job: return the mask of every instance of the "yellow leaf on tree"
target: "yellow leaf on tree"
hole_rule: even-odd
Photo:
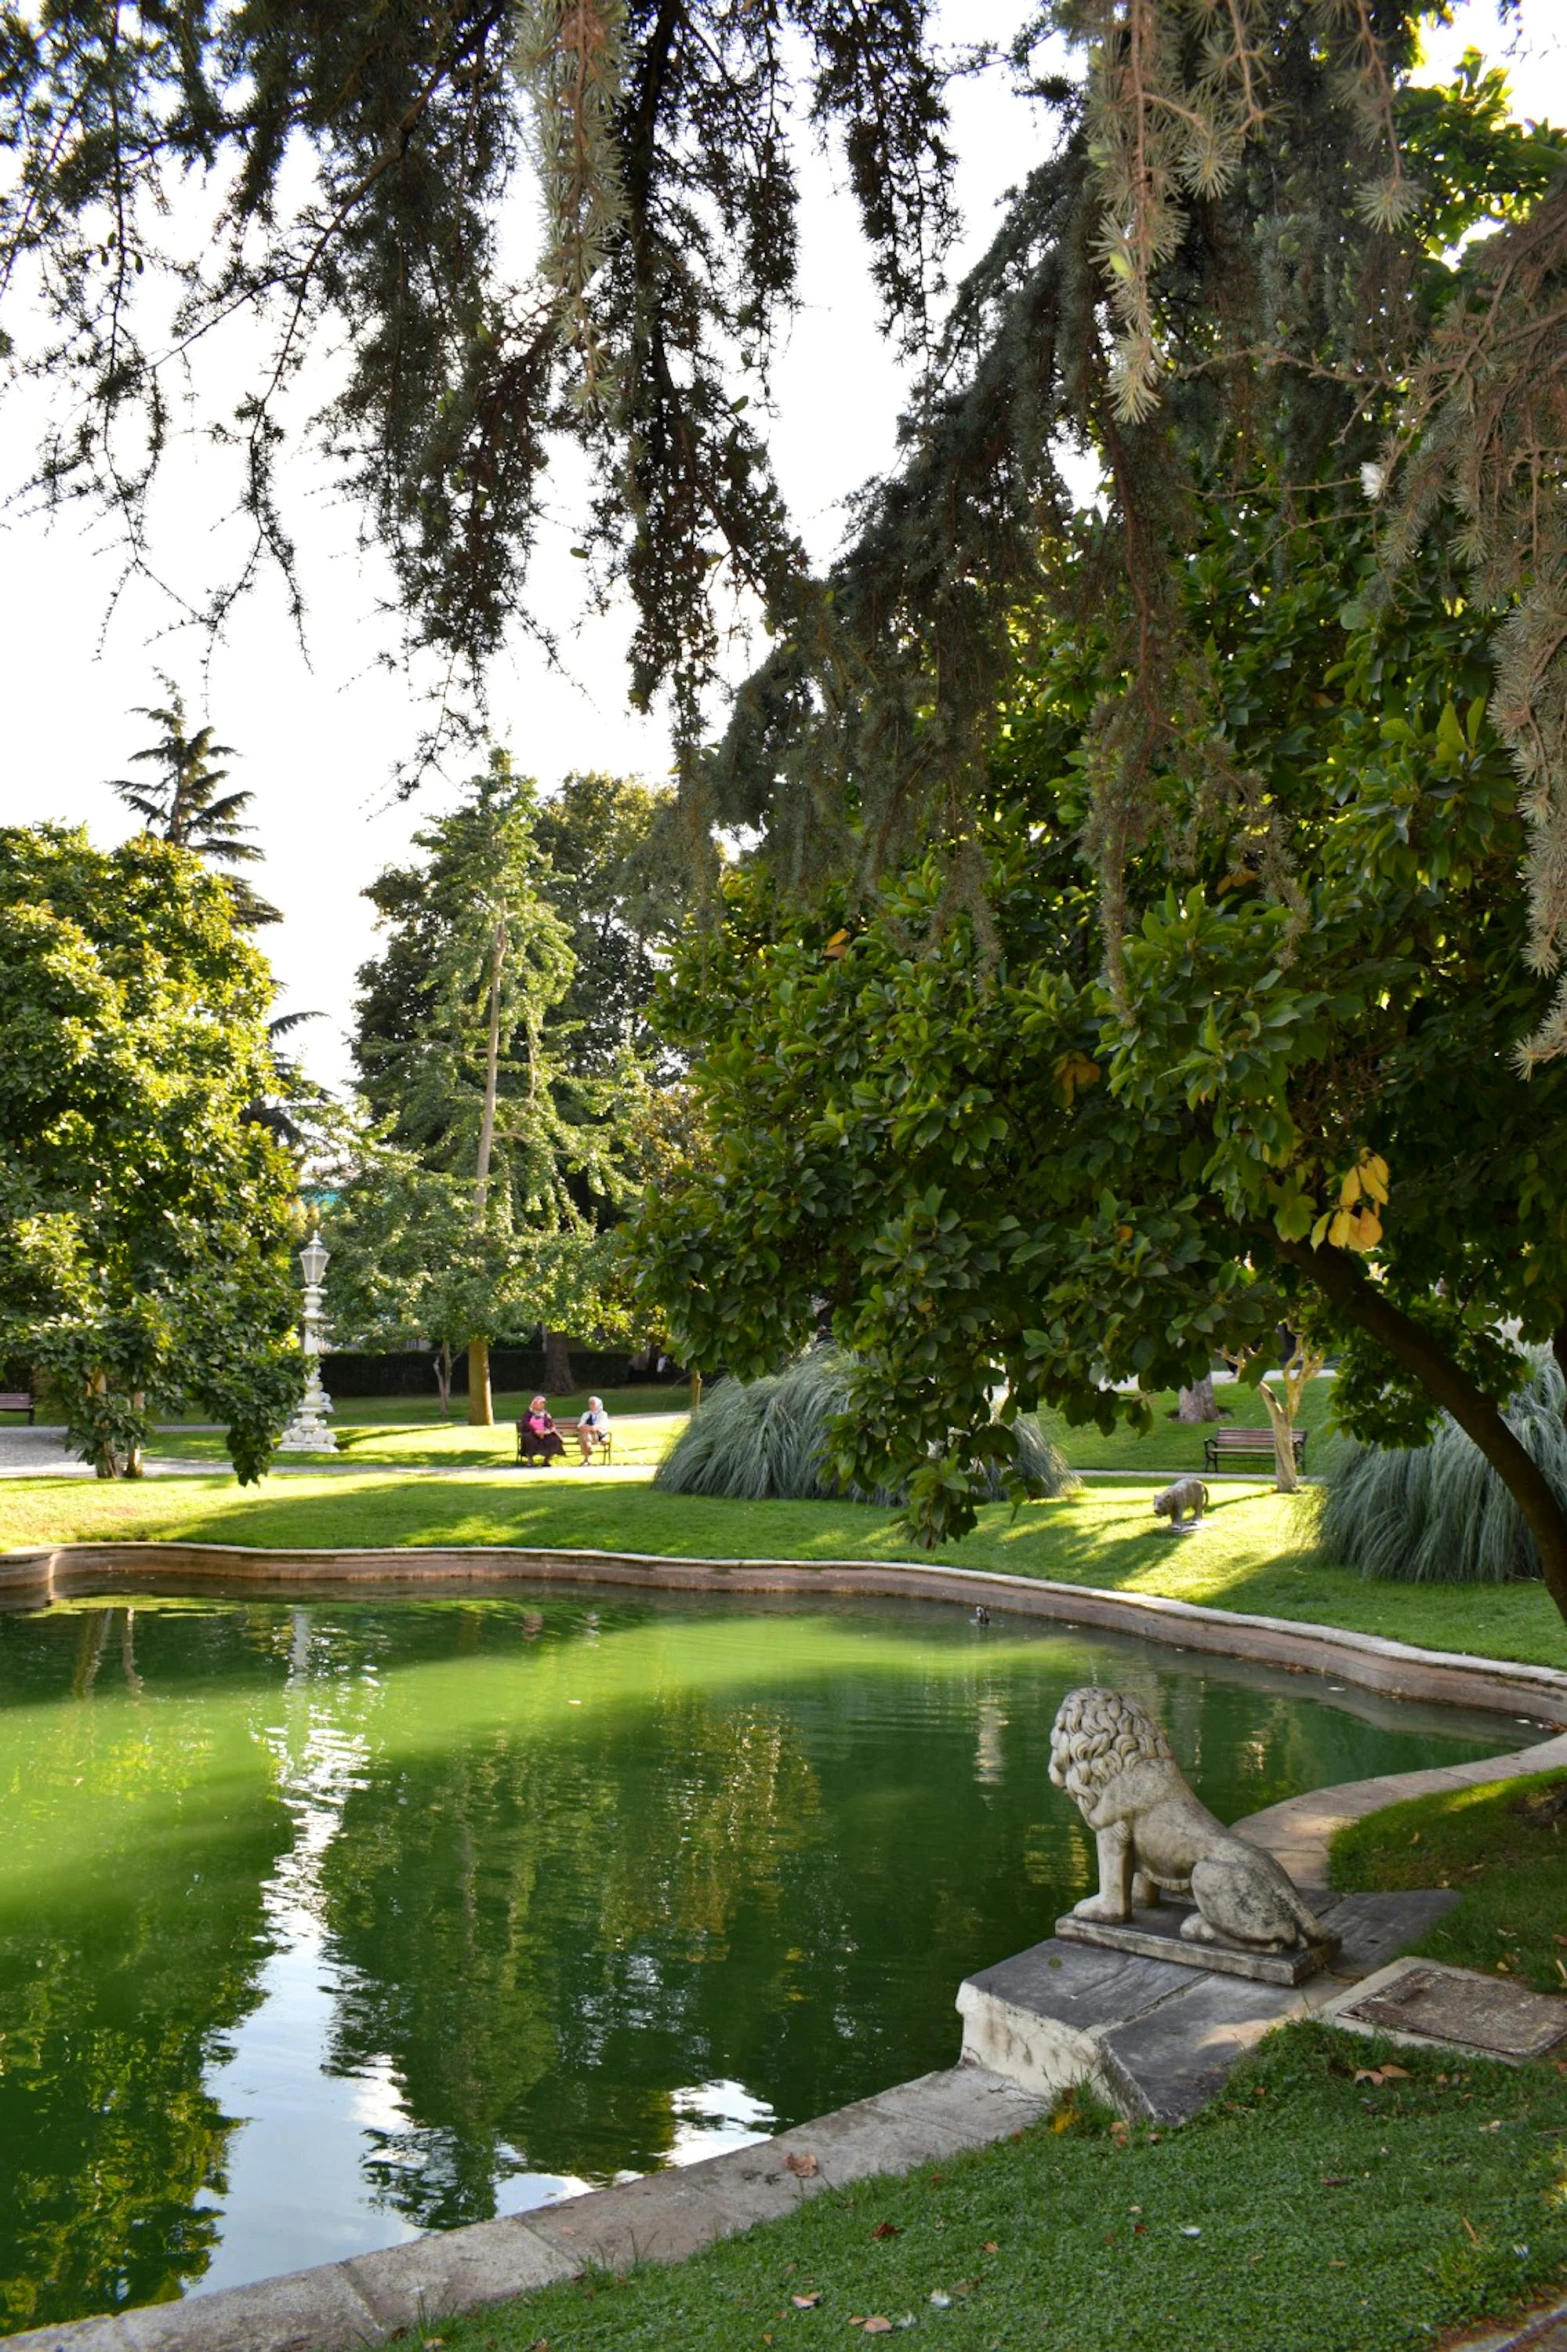
[[[1389,1171],[1386,1161],[1377,1154],[1367,1152],[1361,1156],[1359,1171],[1364,1190],[1371,1200],[1379,1204],[1385,1204],[1389,1196]]]
[[[1344,1178],[1341,1185],[1340,1198],[1342,1207],[1347,1210],[1360,1200],[1362,1188],[1361,1176],[1358,1169],[1352,1169]]]
[[[1353,1230],[1349,1239],[1349,1246],[1361,1252],[1369,1251],[1382,1239],[1383,1229],[1375,1208],[1367,1202],[1351,1220]]]

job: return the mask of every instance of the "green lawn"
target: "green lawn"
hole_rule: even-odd
[[[1356,2084],[1378,2047],[1302,2024],[1275,2034],[1217,2104],[1181,2131],[1161,2134],[1061,2108],[1062,2131],[1047,2123],[995,2149],[808,2199],[794,2215],[726,2241],[685,2262],[548,2290],[456,2322],[434,2312],[414,2335],[462,2352],[639,2352],[810,2352],[897,2330],[952,2352],[1348,2352],[1402,2352],[1462,2323],[1499,2315],[1559,2285],[1567,2268],[1567,2081],[1543,2067],[1515,2070],[1398,2051],[1402,2080]]]
[[[334,1427],[352,1459],[414,1466],[497,1463],[511,1458],[512,1427],[528,1399],[507,1394],[495,1398],[496,1426],[490,1430],[470,1428],[463,1417],[466,1402],[455,1398],[451,1420],[442,1419],[436,1398],[344,1399],[334,1415]],[[1174,1421],[1175,1392],[1164,1392],[1153,1399],[1154,1427],[1145,1438],[1121,1428],[1106,1437],[1091,1425],[1071,1429],[1056,1413],[1042,1412],[1039,1421],[1076,1469],[1160,1476],[1202,1469],[1207,1427]],[[685,1421],[686,1387],[648,1384],[605,1393],[606,1405],[618,1426],[617,1459],[655,1464]],[[1326,1424],[1333,1383],[1321,1378],[1308,1391],[1300,1424],[1313,1434],[1306,1455],[1311,1476],[1326,1467],[1340,1441]],[[171,1421],[162,1426],[154,1449],[166,1458],[224,1461],[221,1436],[190,1431]],[[1225,1385],[1218,1390],[1226,1427],[1266,1428],[1267,1414],[1255,1390]],[[551,1401],[558,1416],[574,1416],[586,1404],[586,1394]]]
[[[1451,1964],[1504,1973],[1546,1992],[1567,1991],[1567,1772],[1449,1792],[1389,1807],[1338,1833],[1331,1854],[1332,1883],[1347,1890],[1450,1886],[1463,1889],[1461,1901],[1413,1950]]]
[[[493,1427],[471,1426],[459,1417],[445,1422],[437,1414],[399,1419],[381,1418],[383,1400],[371,1400],[363,1415],[352,1402],[332,1417],[339,1460],[413,1468],[503,1467],[514,1463],[518,1399],[500,1399]],[[668,1391],[652,1392],[665,1409],[624,1411],[606,1399],[614,1426],[616,1464],[655,1467],[688,1417],[684,1411],[668,1411]],[[227,1463],[222,1434],[167,1425],[159,1429],[151,1451],[160,1458]],[[586,1397],[554,1404],[557,1419],[574,1418],[586,1403]],[[566,1441],[572,1460],[576,1459],[574,1442],[568,1433]],[[278,1468],[287,1469],[290,1458],[282,1455]]]
[[[1123,1428],[1104,1436],[1093,1424],[1072,1428],[1057,1414],[1045,1409],[1038,1416],[1042,1428],[1052,1437],[1075,1469],[1157,1474],[1203,1471],[1205,1442],[1214,1425],[1183,1424],[1173,1418],[1177,1393],[1167,1390],[1152,1397],[1153,1427],[1145,1438]],[[1334,1382],[1326,1376],[1309,1384],[1298,1426],[1309,1433],[1306,1457],[1308,1475],[1314,1476],[1325,1470],[1342,1441],[1327,1424]],[[1267,1430],[1268,1414],[1256,1390],[1237,1384],[1222,1384],[1215,1391],[1224,1427]]]
[[[159,1539],[309,1548],[489,1544],[618,1550],[676,1557],[906,1558],[910,1552],[885,1511],[846,1503],[743,1503],[663,1494],[646,1477],[567,1469],[439,1478],[343,1471],[278,1478],[248,1491],[219,1476],[117,1483],[51,1479],[0,1481],[0,1547],[21,1548],[54,1542]],[[1052,1502],[987,1508],[974,1534],[939,1554],[941,1561],[1335,1624],[1420,1643],[1567,1667],[1567,1629],[1539,1585],[1477,1588],[1374,1584],[1318,1562],[1312,1548],[1315,1497],[1285,1498],[1258,1484],[1216,1487],[1209,1520],[1198,1534],[1175,1540],[1152,1519],[1147,1486],[1106,1484]]]

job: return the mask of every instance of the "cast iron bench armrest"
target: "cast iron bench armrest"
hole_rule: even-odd
[[[1271,1459],[1275,1456],[1272,1432],[1267,1429],[1220,1429],[1206,1438],[1204,1448],[1204,1466],[1212,1471],[1219,1468],[1221,1455],[1248,1456]],[[1298,1429],[1293,1432],[1293,1448],[1297,1469],[1304,1466],[1309,1432]]]

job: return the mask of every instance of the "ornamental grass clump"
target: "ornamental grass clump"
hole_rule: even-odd
[[[835,1476],[830,1459],[830,1421],[849,1407],[852,1363],[842,1350],[823,1347],[810,1351],[778,1373],[747,1382],[729,1378],[711,1390],[657,1472],[655,1483],[673,1493],[740,1499],[850,1500],[890,1507],[907,1501],[906,1485],[844,1488]],[[1048,1496],[1060,1495],[1076,1483],[1064,1459],[1030,1416],[1021,1416],[1012,1424],[1017,1444],[1017,1468]],[[1002,1499],[1005,1491],[998,1471],[992,1467],[987,1480],[991,1499]]]
[[[1424,1447],[1394,1450],[1352,1445],[1342,1448],[1330,1472],[1322,1523],[1323,1549],[1328,1556],[1368,1577],[1402,1581],[1501,1583],[1541,1577],[1536,1545],[1508,1489],[1452,1417],[1443,1412],[1436,1433]],[[1567,1505],[1567,1381],[1551,1353],[1534,1351],[1532,1371],[1506,1411],[1506,1421]]]

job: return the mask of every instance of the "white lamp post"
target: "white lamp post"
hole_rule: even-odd
[[[335,1451],[335,1441],[327,1420],[334,1408],[321,1383],[319,1364],[322,1348],[322,1285],[330,1254],[321,1243],[318,1229],[299,1255],[304,1284],[301,1342],[308,1368],[304,1395],[291,1423],[278,1440],[278,1451]]]

